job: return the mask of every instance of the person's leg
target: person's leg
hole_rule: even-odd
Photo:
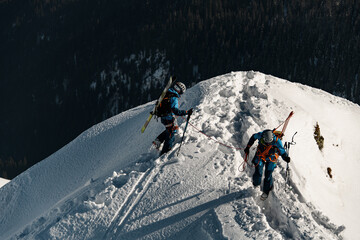
[[[173,127],[168,127],[167,129],[166,127],[165,139],[163,147],[161,153],[160,153],[161,155],[171,150],[172,149],[175,138],[175,135],[173,131]]]
[[[253,175],[253,184],[255,187],[260,185],[261,183],[262,176],[263,170],[264,165],[262,160],[255,155],[252,161],[256,167],[255,166],[255,171]]]
[[[265,170],[264,185],[263,192],[267,194],[273,189],[273,179],[272,174],[274,170],[276,164],[272,162],[267,162],[265,165]]]
[[[163,143],[165,141],[167,134],[167,130],[165,129],[156,139],[161,143]]]
[[[166,136],[166,130],[165,130],[159,135],[158,136],[153,142],[152,142],[156,149],[159,150],[161,145],[165,140]]]
[[[165,140],[169,138],[169,131],[172,131],[172,129],[174,125],[174,119],[163,119],[162,117],[161,122],[165,127],[165,130],[159,135],[158,136],[153,142],[157,149],[159,149],[161,144],[165,142]],[[164,147],[163,148],[165,151]],[[168,145],[168,143],[166,144]],[[168,146],[166,147],[168,148]]]

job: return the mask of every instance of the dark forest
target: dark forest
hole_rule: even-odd
[[[0,105],[0,177],[11,179],[64,146],[86,129],[118,113],[157,98],[170,75],[174,75],[189,87],[202,80],[233,71],[254,70],[321,89],[359,104],[360,100],[359,74],[360,70],[360,2],[353,0],[252,0],[247,1],[229,0],[185,0],[179,1],[149,0],[0,0]],[[163,75],[156,74],[159,69],[163,69]]]

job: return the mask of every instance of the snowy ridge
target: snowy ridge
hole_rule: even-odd
[[[360,135],[360,106],[318,90],[259,73],[250,71],[231,73],[205,81],[188,90],[180,101],[182,110],[194,107],[195,111],[191,118],[184,143],[177,157],[178,142],[171,152],[159,158],[156,151],[151,148],[151,142],[163,129],[160,123],[152,121],[143,135],[140,129],[154,103],[147,104],[125,112],[91,128],[62,149],[16,178],[0,189],[0,239],[211,239],[354,239],[360,233],[356,225],[356,217],[359,213],[356,203],[360,200],[360,194],[355,182],[360,163],[360,152],[351,142],[350,134]],[[235,149],[244,147],[252,133],[277,127],[287,116],[291,110],[295,113],[288,126],[284,141],[290,141],[293,134],[298,132],[295,138],[297,144],[291,147],[291,191],[285,192],[285,173],[286,163],[281,160],[274,172],[275,188],[266,201],[259,200],[262,191],[252,188],[251,177],[254,169],[249,166],[242,173],[243,152]],[[314,126],[318,122],[326,143],[322,152],[318,149],[313,136]],[[180,128],[179,141],[185,121],[178,117]],[[327,174],[327,166],[333,169],[332,179]],[[250,160],[256,150],[254,145],[251,151]],[[226,143],[230,148],[216,142]]]
[[[11,180],[3,179],[5,178],[0,178],[0,188],[9,182]]]

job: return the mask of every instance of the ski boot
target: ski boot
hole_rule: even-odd
[[[159,139],[156,139],[152,142],[153,144],[157,151],[158,150],[159,152],[161,144],[161,143]]]

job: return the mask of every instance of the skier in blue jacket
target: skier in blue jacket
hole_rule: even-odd
[[[175,134],[178,128],[174,115],[181,116],[187,115],[191,115],[193,111],[192,108],[187,111],[183,110],[179,110],[178,105],[178,99],[186,90],[186,85],[180,82],[176,82],[172,89],[170,88],[164,98],[159,109],[158,115],[162,116],[161,117],[161,123],[167,128],[152,142],[158,150],[163,142],[164,144],[160,154],[161,155],[171,150],[173,146],[175,138]]]
[[[272,130],[266,130],[252,135],[244,151],[247,154],[249,154],[249,150],[256,140],[259,140],[258,146],[254,157],[252,162],[255,166],[255,171],[253,175],[253,183],[254,187],[260,186],[263,172],[264,165],[265,167],[265,174],[262,199],[266,199],[269,193],[273,188],[273,181],[272,174],[276,166],[277,160],[279,156],[288,163],[290,162],[290,158],[285,150],[281,141],[273,132]]]

